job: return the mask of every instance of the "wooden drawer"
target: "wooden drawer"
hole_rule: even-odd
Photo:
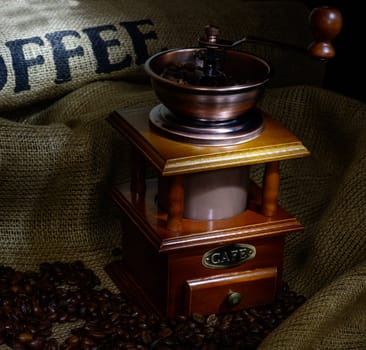
[[[261,268],[243,272],[237,272],[217,275],[206,278],[196,279],[186,281],[184,289],[185,305],[185,312],[189,315],[193,312],[205,315],[213,313],[231,312],[237,310],[254,306],[271,303],[274,299],[276,290],[277,267],[269,267],[267,268]]]

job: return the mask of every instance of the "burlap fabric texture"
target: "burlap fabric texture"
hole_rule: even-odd
[[[299,1],[224,1],[102,0],[45,2],[28,0],[4,1],[1,10],[3,25],[0,35],[0,247],[1,263],[24,271],[36,268],[42,262],[82,260],[99,275],[106,287],[115,288],[102,269],[112,258],[112,249],[123,244],[123,223],[109,195],[110,186],[126,177],[129,169],[128,146],[104,119],[114,109],[158,102],[143,74],[141,62],[145,57],[166,48],[193,46],[205,25],[209,23],[220,25],[225,38],[234,39],[253,34],[267,38],[305,46],[312,39],[307,24],[308,11]],[[281,204],[304,224],[305,232],[291,235],[286,240],[285,279],[295,291],[307,295],[309,300],[263,342],[260,349],[358,349],[366,349],[366,287],[365,182],[366,106],[359,102],[316,87],[302,86],[268,88],[260,105],[284,124],[300,138],[312,153],[311,157],[281,162]],[[306,57],[271,47],[248,45],[241,48],[267,58],[275,69],[271,87],[302,83],[318,84],[322,77],[322,66]],[[253,166],[252,177],[260,180],[262,168]]]
[[[268,39],[275,40],[305,48],[311,42],[312,37],[308,22],[309,9],[299,1],[252,1],[230,0],[222,1],[166,0],[78,0],[43,1],[25,0],[12,1],[6,0],[1,3],[1,12],[2,28],[0,32],[0,109],[14,110],[26,105],[34,107],[35,102],[43,102],[56,99],[89,82],[108,79],[123,79],[141,74],[142,70],[141,64],[151,55],[167,48],[177,48],[197,46],[199,37],[204,35],[204,28],[208,23],[220,26],[222,39],[236,40],[245,36],[255,35]],[[258,54],[270,60],[274,73],[271,83],[286,85],[297,83],[318,83],[322,80],[323,65],[305,55],[272,46],[255,45],[247,43],[240,49]]]
[[[285,277],[295,289],[308,296],[308,302],[299,309],[272,334],[264,342],[260,349],[366,349],[366,237],[365,212],[366,184],[365,180],[366,162],[366,110],[364,104],[328,91],[305,87],[292,88],[268,91],[263,101],[263,108],[268,110],[298,136],[312,153],[311,158],[282,162],[281,189],[280,202],[292,212],[305,226],[305,232],[288,237],[286,244]]]
[[[263,341],[261,349],[366,349],[366,241],[365,228],[366,114],[366,106],[361,102],[318,88],[302,86],[267,89],[260,106],[285,125],[302,140],[311,152],[311,157],[281,162],[281,182],[280,203],[304,224],[305,232],[290,235],[286,241],[285,279],[296,292],[307,295],[308,301]],[[0,249],[1,263],[25,270],[36,268],[39,263],[46,261],[81,259],[99,275],[106,286],[114,288],[102,269],[112,258],[111,250],[123,244],[123,227],[118,210],[110,199],[108,189],[115,182],[124,179],[129,168],[128,147],[104,119],[116,108],[155,103],[156,99],[148,84],[136,84],[114,81],[106,81],[89,84],[71,93],[41,112],[30,114],[21,122],[11,121],[11,115],[2,114],[0,126]],[[259,179],[262,169],[253,167],[252,176]]]

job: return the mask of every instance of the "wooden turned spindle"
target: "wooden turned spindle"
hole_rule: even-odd
[[[168,195],[168,207],[167,212],[168,210],[167,227],[168,231],[175,233],[180,232],[182,228],[182,220],[184,209],[184,192],[183,175],[175,175],[177,176],[172,176]]]
[[[329,59],[335,57],[335,50],[331,42],[339,33],[341,30],[343,22],[342,16],[339,10],[333,7],[317,7],[312,10],[309,17],[310,26],[314,36],[314,40],[308,48],[309,54],[314,57],[322,59]]]
[[[131,191],[131,195],[134,203],[141,203],[144,201],[146,189],[145,160],[139,151],[133,150],[131,154],[132,165],[131,172],[131,183],[130,187]]]
[[[266,163],[265,170],[263,181],[262,204],[262,214],[268,217],[275,215],[277,211],[277,201],[279,193],[279,185],[280,181],[279,168],[280,166],[278,161]]]

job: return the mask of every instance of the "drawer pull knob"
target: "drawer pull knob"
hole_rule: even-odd
[[[234,306],[240,304],[242,297],[241,293],[237,292],[231,292],[227,297],[227,304],[230,306]]]

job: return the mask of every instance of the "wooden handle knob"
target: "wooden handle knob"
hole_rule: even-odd
[[[209,25],[205,27],[205,31],[207,42],[212,43],[216,43],[217,39],[218,39],[219,33],[220,32],[218,27],[211,25]]]
[[[237,292],[231,292],[227,297],[226,301],[229,307],[230,306],[235,306],[241,303],[242,297],[241,293]]]
[[[318,58],[325,59],[329,59],[335,57],[335,50],[331,42],[339,33],[341,30],[343,22],[342,16],[339,10],[333,7],[317,7],[312,10],[309,17],[310,26],[314,36],[314,41],[310,45],[308,49],[310,55]]]

